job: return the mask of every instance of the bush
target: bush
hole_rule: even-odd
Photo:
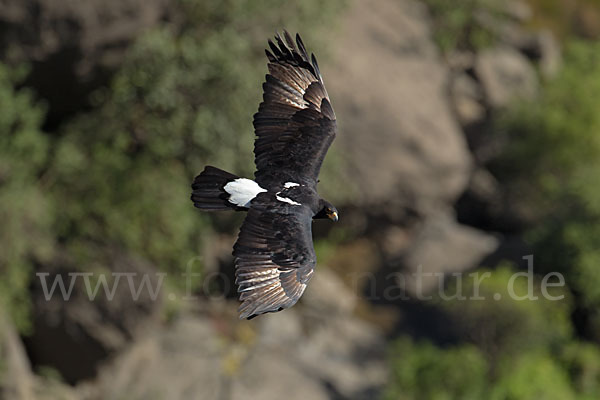
[[[537,263],[544,271],[558,271],[565,274],[567,282],[576,295],[578,306],[595,310],[600,304],[600,274],[596,271],[600,258],[600,187],[597,183],[600,179],[600,98],[600,44],[588,42],[574,42],[566,47],[564,67],[555,80],[547,83],[540,98],[534,102],[518,103],[498,121],[497,129],[507,135],[509,143],[502,155],[492,166],[494,172],[506,184],[514,199],[518,199],[521,208],[529,209],[534,218],[534,225],[527,235],[529,242],[534,246]]]
[[[568,373],[558,361],[544,353],[528,352],[515,358],[505,359],[498,373],[499,377],[492,386],[488,395],[490,400],[523,400],[534,399],[557,400],[572,400],[578,398],[570,384]]]
[[[391,375],[390,382],[383,395],[384,399],[429,400],[460,399],[526,400],[535,398],[554,399],[574,399],[578,395],[596,390],[590,382],[596,375],[595,364],[583,359],[577,343],[571,343],[570,300],[546,301],[539,291],[539,282],[535,282],[533,295],[538,296],[538,300],[516,300],[508,297],[508,283],[516,270],[507,265],[502,265],[494,270],[478,270],[479,291],[475,291],[472,277],[455,278],[449,282],[445,292],[446,300],[438,299],[437,304],[448,315],[451,322],[446,329],[454,332],[463,342],[444,348],[428,343],[414,343],[410,339],[400,338],[393,343],[389,350]],[[514,279],[514,293],[519,296],[528,295],[528,286],[525,277]],[[567,289],[561,288],[549,288],[550,295],[557,296]],[[500,293],[501,298],[493,296]],[[463,297],[453,296],[458,293]],[[477,295],[481,300],[474,299]]]
[[[13,88],[24,78],[26,71],[21,68],[13,68],[0,64],[0,219],[2,223],[0,236],[0,309],[6,309],[22,331],[29,328],[27,316],[29,303],[27,287],[32,271],[32,263],[44,260],[49,257],[53,247],[53,238],[50,231],[50,226],[53,221],[52,207],[45,190],[47,183],[44,167],[46,163],[48,139],[41,131],[40,127],[44,117],[45,110],[43,106],[35,103],[30,92],[26,90],[17,90]]]
[[[496,366],[492,365],[478,347],[464,344],[445,348],[439,347],[427,342],[416,343],[405,337],[396,340],[390,348],[389,366],[391,371],[389,383],[381,398],[392,400],[449,400],[453,399],[528,400],[532,399],[565,400],[589,400],[598,398],[599,378],[598,350],[596,346],[574,342],[563,347],[561,355],[553,356],[544,349],[528,349],[516,354],[506,354]]]
[[[393,400],[451,400],[455,399],[468,400],[477,400],[485,398],[485,389],[487,378],[488,368],[485,358],[477,348],[471,345],[466,345],[454,348],[441,349],[427,342],[419,343],[413,343],[409,338],[403,338],[396,341],[390,349],[390,360],[391,372],[390,383],[385,392],[383,398]]]
[[[600,259],[600,163],[600,43],[572,42],[566,46],[564,68],[554,80],[546,82],[539,98],[532,102],[518,101],[495,121],[495,132],[508,138],[505,152],[489,166],[508,191],[511,200],[532,219],[525,237],[535,248],[535,271],[539,273],[560,272],[566,277],[566,301],[544,301],[541,295],[538,301],[515,301],[506,297],[506,286],[514,268],[503,264],[494,270],[479,270],[480,275],[489,271],[491,277],[482,281],[479,294],[487,300],[462,300],[439,301],[437,305],[448,314],[458,337],[467,342],[446,348],[399,339],[390,349],[391,380],[384,397],[406,399],[470,398],[466,391],[459,394],[449,380],[456,379],[462,389],[483,393],[480,397],[496,400],[563,399],[590,400],[600,398],[600,347],[595,343],[581,341],[582,334],[600,342],[600,274],[598,268]],[[477,360],[455,360],[453,368],[446,365],[447,359],[466,349],[478,355]],[[450,281],[446,294],[455,293],[459,281]],[[472,293],[472,284],[464,279],[462,293]],[[526,293],[524,282],[517,279],[516,293]],[[577,319],[572,318],[572,304],[577,308]],[[502,299],[494,300],[494,293],[502,293]],[[473,380],[460,375],[465,370]]]
[[[590,400],[600,398],[600,350],[597,345],[583,342],[575,342],[563,348],[562,356],[562,360],[568,372],[573,385],[580,394],[582,400]]]
[[[315,0],[282,4],[273,0],[248,1],[180,0],[174,6],[175,23],[167,23],[146,34],[135,44],[109,87],[99,90],[92,95],[93,110],[62,127],[53,145],[53,155],[48,175],[53,196],[59,205],[56,232],[69,254],[78,254],[82,268],[87,268],[97,243],[105,243],[146,259],[164,271],[179,273],[210,237],[214,230],[233,232],[241,215],[209,216],[196,211],[189,200],[191,179],[208,163],[241,175],[251,176],[253,169],[253,139],[252,116],[256,111],[262,95],[261,83],[266,72],[265,39],[283,26],[301,26],[308,43],[318,36],[320,23],[331,18],[343,1],[337,0],[323,4]]]
[[[322,3],[315,0],[282,3],[271,0],[245,1],[197,0],[178,0],[172,6],[172,20],[145,34],[135,43],[110,85],[92,94],[93,109],[64,123],[55,133],[45,134],[41,130],[46,108],[35,102],[29,90],[15,89],[26,76],[27,70],[0,65],[0,217],[2,224],[0,235],[0,308],[7,308],[22,330],[27,329],[28,287],[34,267],[41,268],[65,251],[81,270],[97,269],[98,248],[114,249],[152,263],[163,271],[179,273],[217,229],[234,233],[238,225],[230,223],[241,216],[209,216],[195,211],[190,199],[191,180],[207,164],[213,164],[240,174],[251,175],[253,168],[253,140],[252,117],[261,99],[261,83],[266,72],[265,42],[277,29],[302,27],[302,33],[313,51],[322,44],[319,26],[331,21],[345,0]]]
[[[503,357],[512,357],[526,350],[551,348],[567,341],[571,335],[570,312],[570,303],[568,298],[554,301],[546,300],[539,292],[539,280],[534,285],[534,296],[538,296],[537,300],[517,300],[510,298],[507,291],[509,280],[518,271],[504,264],[494,270],[478,270],[479,276],[490,275],[479,284],[479,294],[484,300],[469,299],[475,292],[472,279],[464,279],[462,291],[468,298],[464,300],[456,299],[438,302],[441,309],[448,313],[458,336],[480,348],[494,368]],[[519,296],[525,296],[528,291],[526,277],[521,277],[514,280],[514,293]],[[456,293],[456,281],[450,281],[447,293]],[[553,292],[549,289],[564,289],[562,288],[547,288],[552,296],[559,296],[559,292]],[[497,294],[502,295],[498,301],[493,297]]]

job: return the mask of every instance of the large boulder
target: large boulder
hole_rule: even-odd
[[[398,255],[389,254],[388,258],[397,262],[391,262],[404,273],[404,287],[407,296],[413,298],[422,294],[428,295],[434,292],[444,284],[445,278],[457,273],[464,273],[477,267],[484,258],[494,252],[499,247],[499,239],[490,234],[456,222],[452,216],[444,214],[428,217],[415,229],[413,243]]]
[[[156,328],[143,338],[132,345],[100,369],[98,377],[95,381],[85,382],[78,386],[78,390],[83,400],[114,400],[126,398],[131,400],[155,398],[178,400],[193,398],[199,398],[208,400],[222,398],[222,377],[221,358],[224,350],[225,338],[220,336],[216,324],[208,318],[194,318],[186,316],[178,319],[167,329]]]
[[[487,102],[492,108],[500,108],[508,106],[513,99],[520,98],[530,99],[534,98],[538,90],[538,78],[534,67],[524,55],[513,48],[506,46],[502,46],[483,50],[478,54],[475,66],[475,72],[477,77],[481,83]]]
[[[323,68],[327,86],[339,121],[339,133],[336,145],[350,162],[349,172],[359,192],[354,200],[366,209],[376,210],[393,220],[400,219],[403,208],[425,213],[453,202],[462,191],[467,183],[472,161],[464,139],[452,115],[447,96],[448,71],[431,39],[427,13],[422,4],[407,0],[381,0],[375,7],[368,2],[356,2],[349,10],[333,47],[334,59]]]

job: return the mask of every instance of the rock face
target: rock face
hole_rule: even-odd
[[[360,190],[360,204],[366,208],[376,208],[392,219],[397,219],[401,209],[406,208],[425,213],[453,202],[466,186],[471,166],[471,158],[465,142],[448,106],[446,91],[448,72],[431,40],[426,13],[422,5],[411,1],[391,1],[385,0],[374,7],[367,2],[356,2],[347,16],[333,51],[337,51],[332,62],[323,68],[327,86],[333,100],[340,125],[337,144],[352,162],[351,174]],[[360,57],[351,55],[360,50]]]
[[[516,50],[509,47],[499,47],[482,51],[478,56],[475,67],[476,74],[481,83],[489,105],[494,108],[499,108],[507,106],[516,97],[531,99],[536,95],[538,88],[538,82],[536,73],[534,68],[529,62],[526,57]]]
[[[391,261],[393,268],[412,272],[422,264],[425,272],[458,272],[474,268],[480,260],[495,249],[499,242],[491,235],[457,223],[451,210],[452,205],[465,190],[473,173],[474,163],[459,125],[471,125],[486,119],[486,93],[476,78],[466,71],[475,64],[476,56],[468,55],[454,61],[465,69],[451,80],[450,67],[444,63],[431,39],[427,15],[420,3],[409,1],[382,1],[375,7],[365,2],[356,2],[345,20],[336,47],[334,60],[324,72],[340,125],[337,144],[352,162],[351,177],[358,183],[361,212],[376,212],[388,226],[401,225],[407,221],[403,210],[409,209],[418,216],[409,222],[416,225],[405,233],[409,245],[394,245],[397,241],[387,233],[382,234],[383,258]],[[427,291],[437,285],[437,276],[424,282]],[[498,74],[490,73],[486,74],[499,81]],[[378,224],[379,232],[386,226]],[[360,57],[351,55],[360,51]],[[483,65],[488,67],[486,56]]]
[[[24,340],[34,365],[48,366],[57,370],[66,382],[73,384],[81,380],[94,377],[100,363],[139,336],[156,323],[160,306],[159,292],[155,298],[146,286],[140,289],[145,279],[154,290],[158,287],[159,279],[153,267],[117,251],[104,249],[99,249],[98,254],[108,254],[106,258],[95,254],[95,261],[100,269],[93,275],[89,277],[88,288],[83,276],[74,275],[80,271],[68,257],[58,261],[41,272],[47,276],[38,275],[34,278],[32,297],[34,307],[33,324],[33,334]],[[57,283],[53,295],[48,296],[57,276],[61,278],[67,292],[73,281],[72,292],[64,298]],[[105,279],[108,284],[108,293],[100,286],[96,286],[100,279]],[[90,294],[94,293],[95,288],[98,288],[95,296],[90,301]]]
[[[2,365],[3,375],[0,380],[0,397],[8,399],[22,399],[33,398],[33,384],[34,378],[24,349],[15,329],[4,316],[0,314],[0,360],[2,360]]]
[[[2,315],[0,315],[0,359],[2,362],[2,373],[0,376],[0,398],[10,400],[53,400],[57,399],[68,400],[76,400],[78,399],[71,388],[59,382],[39,377],[32,372],[30,363],[23,345],[14,326]]]
[[[161,398],[179,400],[196,396],[203,399],[217,399],[220,391],[221,363],[221,354],[224,343],[220,343],[217,329],[210,319],[183,317],[166,330],[157,327],[143,339],[138,341],[102,369],[98,378],[93,384],[83,384],[78,388],[82,399],[136,399]]]
[[[234,313],[228,315],[182,314],[170,326],[156,327],[151,333],[101,368],[99,377],[95,382],[81,384],[76,388],[82,400],[100,400],[166,398],[173,400],[185,400],[191,398],[241,400],[251,398],[260,398],[266,400],[285,399],[370,399],[376,397],[385,382],[387,375],[383,354],[385,347],[383,337],[377,330],[352,316],[347,310],[340,309],[334,314],[311,312],[310,308],[299,305],[282,313],[266,315],[251,321],[239,321]],[[323,274],[323,286],[337,287],[337,292],[328,293],[330,297],[349,295],[334,275]]]
[[[353,316],[352,308],[341,304],[339,299],[350,299],[354,294],[333,274],[323,271],[315,277],[316,288],[331,288],[327,293],[307,292],[301,304],[282,313],[264,315],[251,321],[239,321],[233,303],[227,309],[199,311],[185,308],[168,324],[154,322],[145,333],[97,365],[95,379],[86,379],[73,386],[36,376],[32,372],[21,341],[12,327],[0,322],[0,357],[9,368],[9,375],[0,375],[0,395],[9,400],[118,400],[122,399],[141,400],[157,398],[175,400],[198,398],[205,400],[261,398],[265,400],[288,399],[331,399],[366,400],[378,397],[387,379],[384,336],[377,329]],[[71,347],[71,352],[89,351],[89,347]],[[73,356],[61,347],[64,357],[73,361]],[[315,305],[319,302],[328,304],[325,312]],[[55,340],[53,346],[60,346]]]
[[[486,110],[483,104],[484,97],[481,88],[476,80],[468,74],[463,72],[457,75],[452,81],[450,87],[451,99],[454,106],[454,110],[458,120],[462,126],[467,127],[482,121],[486,116]]]
[[[550,78],[554,76],[559,70],[562,63],[561,50],[557,41],[552,32],[547,30],[540,32],[537,36],[537,46],[533,48],[539,50],[533,54],[538,56],[541,71],[545,77]]]
[[[86,105],[88,92],[105,82],[110,72],[120,64],[129,44],[145,29],[155,25],[165,14],[169,0],[90,0],[85,2],[74,0],[7,0],[0,2],[0,58],[31,63],[32,69],[28,84],[34,87],[39,94],[50,103],[50,125]]]
[[[439,215],[426,220],[418,230],[413,245],[400,257],[408,278],[406,288],[408,293],[415,295],[419,289],[419,293],[428,294],[437,289],[440,284],[439,273],[449,276],[453,273],[462,273],[475,267],[488,255],[495,251],[499,244],[499,240],[491,235],[467,226],[459,224],[447,216]],[[423,273],[418,280],[413,278],[414,274]]]
[[[57,296],[47,300],[39,278],[33,283],[34,335],[24,340],[28,357],[14,330],[0,328],[0,355],[10,363],[9,385],[0,381],[0,397],[29,400],[59,398],[83,400],[166,399],[338,399],[360,400],[378,398],[387,379],[386,341],[379,329],[355,315],[380,301],[404,320],[403,333],[430,330],[431,314],[423,313],[425,302],[407,307],[399,304],[399,293],[390,291],[398,282],[378,278],[378,274],[406,275],[404,288],[413,300],[416,289],[411,273],[464,272],[511,251],[518,260],[523,249],[481,229],[510,233],[516,230],[506,216],[500,184],[485,168],[487,148],[470,139],[468,148],[465,135],[484,136],[481,128],[495,109],[504,107],[516,96],[535,96],[538,80],[530,59],[539,62],[540,69],[550,74],[556,69],[559,51],[551,36],[517,34],[505,29],[501,47],[450,55],[444,63],[431,39],[427,13],[421,3],[409,0],[354,1],[342,19],[331,61],[321,66],[340,124],[336,145],[351,163],[348,172],[358,187],[347,229],[361,239],[336,247],[337,274],[321,266],[299,304],[290,310],[240,322],[234,310],[238,303],[223,299],[218,310],[209,300],[201,300],[204,311],[182,310],[168,325],[159,320],[161,301],[145,290],[134,300],[126,278],[109,301],[101,288],[97,299],[90,302],[85,284],[79,279],[68,302]],[[7,0],[0,2],[0,55],[33,62],[32,85],[53,104],[51,119],[78,110],[86,94],[116,65],[135,36],[160,21],[169,0],[93,0],[87,1]],[[98,249],[98,255],[88,255],[104,273],[137,273],[133,286],[139,287],[144,274],[149,275],[152,288],[158,286],[154,268],[114,249]],[[233,281],[232,264],[229,254],[232,237],[211,241],[211,248],[202,250],[208,261],[204,272],[227,265]],[[57,276],[80,271],[67,256],[45,269],[49,283]],[[72,387],[44,379],[32,373],[30,365],[54,367]],[[354,291],[347,289],[353,274],[375,284],[368,296],[361,286]],[[440,285],[438,276],[423,276],[421,294],[428,295]],[[528,12],[517,2],[509,2],[513,20],[528,19]],[[451,324],[437,316],[434,325]]]

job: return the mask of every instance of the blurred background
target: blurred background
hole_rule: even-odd
[[[273,0],[1,0],[0,17],[0,399],[313,399],[454,400],[599,399],[600,389],[600,0],[345,0],[280,2]],[[189,198],[191,179],[209,163],[243,176],[252,177],[253,114],[258,108],[266,68],[265,41],[281,28],[300,33],[310,51],[316,52],[338,120],[339,131],[321,175],[320,193],[340,209],[340,223],[314,223],[318,270],[299,304],[288,311],[239,322],[231,250],[243,217],[241,213],[206,214],[195,210]],[[513,300],[505,294],[514,272],[527,272],[530,263],[534,274],[512,282],[520,295],[531,289],[539,300]],[[553,290],[554,301],[540,295],[545,273],[560,272],[566,284]],[[465,300],[455,294],[473,292],[471,273],[486,274],[478,289],[484,300]],[[68,300],[61,298],[55,277],[62,277]],[[418,282],[411,278],[418,272],[438,273]]]

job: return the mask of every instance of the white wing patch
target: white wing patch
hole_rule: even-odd
[[[231,203],[241,207],[249,207],[251,200],[255,198],[259,193],[268,191],[267,190],[259,186],[255,181],[244,178],[239,178],[224,185],[224,189],[230,196],[228,200]]]
[[[292,205],[301,205],[301,204],[292,200],[288,198],[279,196],[280,191],[279,193],[276,194],[276,199],[282,202],[288,203]]]
[[[296,202],[289,198],[285,197],[279,196],[282,192],[293,187],[300,186],[300,184],[292,182],[286,182],[284,185],[284,189],[281,191],[276,193],[276,199],[282,202],[284,202],[293,205],[301,205],[300,203]]]

